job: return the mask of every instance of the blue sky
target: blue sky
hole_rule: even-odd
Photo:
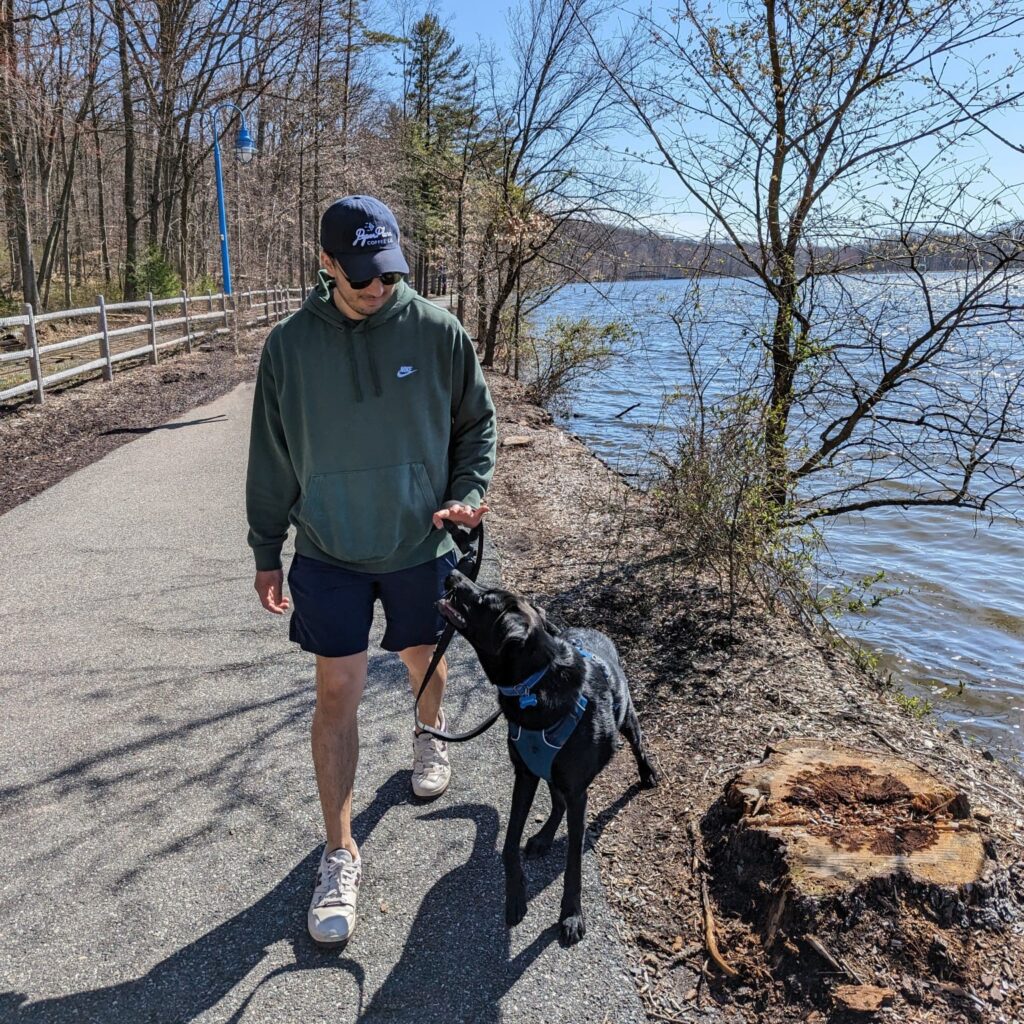
[[[487,0],[439,0],[438,11],[456,37],[463,45],[468,46],[474,42],[477,35],[498,42],[507,40],[505,17],[511,4],[499,2],[490,4]]]
[[[470,50],[479,38],[496,43],[498,53],[507,52],[508,32],[506,22],[507,11],[516,4],[505,2],[490,3],[486,0],[436,0],[438,12],[460,44]],[[1001,185],[1017,186],[1024,182],[1024,154],[1018,153],[989,136],[983,136],[973,143],[973,156],[980,158],[987,157],[990,167],[990,178],[977,182],[980,189],[990,191]],[[693,201],[684,198],[684,191],[671,172],[651,170],[652,188],[662,208],[683,210],[694,207]],[[701,234],[704,223],[703,217],[679,212],[662,217],[653,215],[651,227],[686,234]],[[1024,142],[1024,111],[1018,110],[1003,114],[993,125],[1005,138],[1020,143]],[[994,52],[1002,63],[1008,65],[1015,60],[1015,51],[1020,45],[1019,40],[1005,41],[984,43],[984,52]],[[613,140],[613,148],[645,149],[645,140],[638,132],[636,136]],[[1024,215],[1024,204],[1018,203],[1015,210],[1018,216]],[[655,3],[655,8],[668,6]]]

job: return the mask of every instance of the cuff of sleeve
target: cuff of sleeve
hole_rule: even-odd
[[[281,545],[266,546],[254,547],[253,550],[257,571],[277,570],[282,568],[281,553]]]

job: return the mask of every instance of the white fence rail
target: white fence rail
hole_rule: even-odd
[[[303,289],[276,287],[227,295],[182,295],[154,301],[151,293],[142,301],[107,304],[100,295],[96,306],[36,314],[28,303],[20,316],[0,318],[0,337],[21,330],[24,347],[6,351],[0,342],[0,401],[32,393],[37,404],[44,401],[46,388],[76,376],[102,371],[103,380],[112,381],[115,366],[122,361],[147,357],[155,366],[164,350],[184,346],[189,353],[197,340],[236,329],[243,323],[272,323],[298,308],[303,299]],[[63,334],[57,324],[73,325],[80,319],[93,319],[97,328],[90,333],[41,342],[41,334]],[[111,328],[111,319],[142,317],[137,322]],[[144,345],[133,344],[141,334],[146,339]],[[10,363],[28,365],[9,368]]]

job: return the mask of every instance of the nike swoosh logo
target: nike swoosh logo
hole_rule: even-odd
[[[399,369],[396,375],[399,379],[407,377],[415,373],[417,369],[409,367],[404,367]]]

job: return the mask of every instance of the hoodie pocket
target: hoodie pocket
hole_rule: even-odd
[[[425,539],[433,528],[431,517],[438,507],[424,466],[421,462],[317,475],[311,477],[307,493],[302,503],[301,522],[308,535],[320,549],[340,561],[355,563],[384,561],[401,549],[414,546]]]

